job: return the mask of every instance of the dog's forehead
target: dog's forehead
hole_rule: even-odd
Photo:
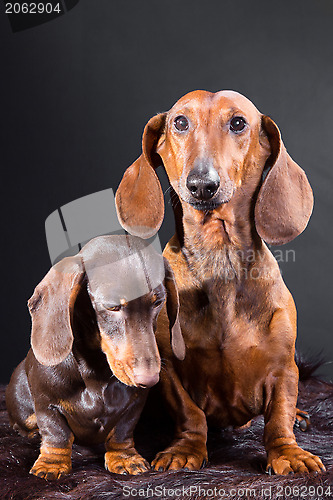
[[[188,93],[179,99],[173,106],[170,110],[170,112],[183,108],[199,109],[206,106],[210,104],[213,97],[214,93],[208,91],[200,90],[195,90],[197,91],[192,91]]]
[[[256,115],[260,114],[259,110],[256,107],[248,98],[241,94],[235,91],[229,90],[223,90],[215,94],[215,99],[220,101],[221,105],[226,106],[237,106],[240,108],[242,108],[248,112]]]
[[[169,113],[173,114],[175,112],[187,111],[205,113],[220,113],[224,111],[227,113],[231,111],[235,113],[237,112],[245,114],[250,118],[256,119],[260,116],[260,112],[248,98],[238,92],[230,90],[224,90],[214,93],[202,90],[198,90],[190,92],[179,99],[171,109]]]
[[[138,298],[148,293],[162,283],[164,279],[164,263],[162,255],[151,245],[137,237],[127,236],[104,236],[91,241],[82,249],[82,256],[91,292],[96,300],[115,299],[124,299],[128,301]]]

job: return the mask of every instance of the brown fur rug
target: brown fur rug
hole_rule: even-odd
[[[165,499],[189,498],[194,499],[216,498],[223,499],[231,498],[236,500],[247,498],[266,499],[330,499],[333,495],[333,386],[313,376],[314,366],[300,362],[301,376],[298,407],[310,412],[312,425],[308,431],[295,430],[298,443],[304,448],[321,457],[327,469],[327,473],[306,475],[272,476],[265,474],[265,452],[262,444],[263,422],[261,417],[254,421],[249,429],[241,431],[229,430],[210,430],[208,444],[210,461],[207,467],[199,471],[185,471],[161,473],[148,472],[140,476],[122,476],[108,473],[103,466],[103,448],[89,449],[73,445],[73,470],[71,474],[52,483],[28,474],[38,454],[39,438],[29,440],[20,436],[10,428],[5,407],[4,395],[5,387],[0,387],[0,498],[18,500],[85,500],[90,499],[106,500],[142,498]],[[137,450],[149,460],[153,459],[155,452],[167,445],[172,434],[172,424],[165,411],[156,390],[151,391],[149,401],[136,432]]]

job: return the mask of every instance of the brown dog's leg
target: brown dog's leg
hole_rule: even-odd
[[[204,413],[193,401],[182,385],[175,371],[174,371],[171,366],[161,373],[161,379],[163,386],[164,395],[172,410],[176,423],[176,438],[168,448],[163,451],[158,453],[152,463],[154,469],[159,471],[184,469],[193,470],[197,470],[204,466],[208,459],[206,446],[207,436],[207,426],[206,417]],[[177,417],[180,413],[182,417],[181,421]]]
[[[36,408],[36,412],[37,422],[42,441],[40,449],[40,454],[30,471],[30,473],[47,480],[57,479],[71,471],[71,454],[74,437],[64,417],[58,410],[56,406],[49,405],[48,400],[40,401]]]
[[[133,437],[133,433],[148,395],[148,389],[141,389],[139,394],[133,394],[133,399],[132,403],[122,417],[122,418],[109,434],[106,440],[105,445],[106,450],[105,457],[105,468],[112,473],[123,474],[131,474],[136,475],[145,472],[150,469],[150,464],[136,451]]]
[[[59,479],[63,475],[68,474],[71,470],[71,457],[72,445],[74,438],[72,438],[69,442],[67,447],[63,448],[59,448],[43,443],[40,449],[40,455],[31,469],[30,473],[47,480]]]
[[[136,475],[145,472],[150,469],[149,463],[136,451],[133,438],[130,438],[122,442],[118,442],[117,433],[116,429],[114,429],[106,442],[105,465],[106,469],[113,473],[120,474],[129,474]]]

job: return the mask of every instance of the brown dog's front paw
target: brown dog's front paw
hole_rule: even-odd
[[[145,472],[151,468],[149,464],[141,455],[140,456],[134,448],[133,450],[129,450],[110,452],[105,453],[105,468],[110,472],[118,474],[128,474],[137,475],[141,473]]]
[[[268,454],[268,459],[266,471],[273,470],[274,474],[285,475],[292,473],[322,472],[326,470],[319,457],[316,456],[304,450],[297,446],[283,446],[272,450]]]
[[[31,467],[30,473],[40,478],[43,478],[47,480],[53,480],[58,479],[62,476],[69,473],[72,469],[71,464],[71,459],[67,457],[55,458],[50,457],[41,454],[36,461],[32,468]]]
[[[206,449],[201,452],[194,448],[177,446],[175,445],[157,454],[151,465],[156,471],[175,470],[183,469],[190,470],[197,470],[205,466],[207,462],[207,453]]]

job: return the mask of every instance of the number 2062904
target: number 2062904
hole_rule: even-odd
[[[6,14],[49,14],[56,13],[61,14],[62,10],[60,3],[54,5],[50,2],[46,3],[38,2],[40,3],[28,2],[19,3],[17,2],[5,2],[5,10]]]

